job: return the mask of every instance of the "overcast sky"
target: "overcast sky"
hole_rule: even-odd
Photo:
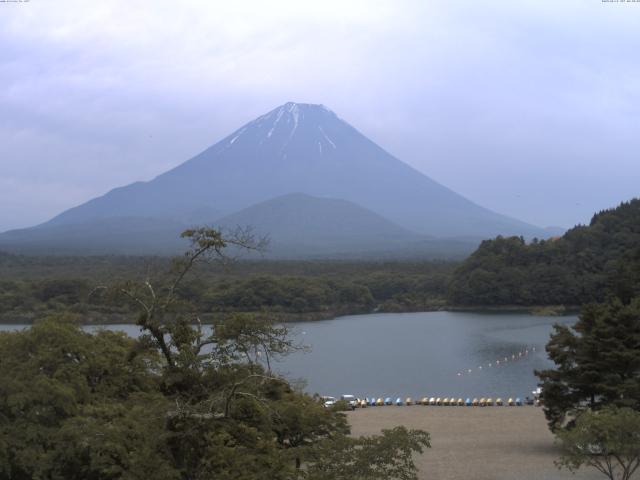
[[[391,153],[440,182],[483,206],[543,226],[568,226],[589,220],[593,212],[640,195],[640,3],[614,3],[598,0],[338,1],[184,1],[136,0],[99,2],[55,0],[32,0],[26,3],[0,3],[0,230],[33,225],[113,188],[138,180],[147,180],[191,157],[246,122],[287,101],[323,103]]]

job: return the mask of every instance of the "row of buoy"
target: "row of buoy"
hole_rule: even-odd
[[[521,406],[525,404],[530,405],[540,405],[540,401],[527,398],[524,403],[519,397],[513,398],[509,398],[505,401],[501,398],[494,399],[492,398],[460,398],[423,397],[422,399],[414,401],[410,396],[404,400],[399,397],[394,400],[390,397],[380,398],[372,398],[358,399],[355,406],[362,408],[369,406],[386,406],[390,405],[403,406],[419,405],[432,406],[478,406],[482,407],[489,406]]]
[[[457,376],[460,377],[471,374],[475,371],[481,371],[485,368],[499,367],[508,364],[509,362],[513,362],[529,355],[530,352],[535,352],[537,348],[533,347],[529,348],[525,348],[525,349],[507,356],[496,359],[494,362],[487,363],[486,365],[481,365],[474,369],[471,368],[463,370],[457,373]]]

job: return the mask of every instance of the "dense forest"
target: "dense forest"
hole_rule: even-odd
[[[640,200],[636,199],[612,209],[596,213],[588,226],[576,226],[560,238],[526,241],[521,237],[500,237],[482,242],[477,251],[462,263],[437,261],[306,261],[240,260],[229,263],[207,263],[196,267],[191,278],[182,284],[179,294],[186,300],[196,303],[204,321],[237,313],[259,313],[265,317],[277,321],[331,318],[338,315],[375,312],[422,311],[445,308],[566,305],[571,307],[603,300],[612,293],[624,300],[640,294]],[[30,322],[48,315],[68,311],[80,314],[89,322],[98,323],[130,322],[131,311],[127,306],[100,293],[99,286],[130,280],[159,279],[170,266],[171,259],[163,257],[91,256],[80,257],[44,256],[25,256],[0,253],[0,322]]]
[[[180,294],[184,299],[195,302],[205,321],[228,314],[243,312],[260,313],[273,320],[332,318],[337,315],[354,313],[428,310],[443,307],[451,274],[457,264],[445,262],[420,262],[237,261],[230,264],[211,263],[196,266],[192,277],[181,285]],[[30,322],[54,313],[69,311],[80,314],[90,322],[101,323],[131,321],[129,307],[96,291],[100,285],[144,278],[159,279],[170,265],[170,260],[162,257],[131,257],[115,256],[93,257],[37,257],[2,254],[0,258],[0,322]]]
[[[566,305],[575,306],[603,300],[612,293],[623,299],[628,299],[640,293],[640,199],[634,199],[615,208],[596,213],[588,226],[577,226],[559,238],[527,242],[522,237],[498,238],[482,242],[480,246],[455,272],[449,288],[448,302],[459,305]]]

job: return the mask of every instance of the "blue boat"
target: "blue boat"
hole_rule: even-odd
[[[369,405],[372,406],[376,406],[376,399],[375,397],[371,397],[369,400]]]
[[[398,397],[395,402],[396,406],[402,406],[403,404],[402,398]]]
[[[392,405],[393,403],[392,399],[390,398],[392,397],[386,397],[384,401],[384,404],[387,405]]]
[[[470,398],[466,398],[465,402],[465,406],[472,406],[472,400]]]

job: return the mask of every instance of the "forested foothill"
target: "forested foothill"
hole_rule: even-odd
[[[557,306],[578,307],[586,303],[603,301],[612,294],[624,300],[640,294],[640,200],[634,199],[615,208],[596,213],[588,226],[577,226],[558,238],[526,241],[521,237],[500,237],[482,242],[476,252],[463,262],[430,261],[266,260],[238,260],[231,264],[197,265],[191,278],[182,285],[179,294],[198,305],[203,321],[236,313],[259,313],[275,321],[322,319],[357,313],[424,311],[447,308],[484,308]],[[28,323],[51,314],[67,311],[82,314],[87,323],[115,323],[127,321],[128,307],[96,294],[95,287],[103,283],[163,275],[172,260],[158,256],[25,256],[0,252],[0,322]]]
[[[449,303],[457,305],[517,305],[521,306],[544,305],[558,305],[577,306],[587,303],[603,301],[611,294],[627,300],[640,293],[640,199],[634,199],[620,205],[616,208],[600,212],[594,215],[589,225],[575,227],[559,238],[526,242],[522,237],[499,238],[484,241],[480,246],[455,272],[450,285],[448,299]]]

